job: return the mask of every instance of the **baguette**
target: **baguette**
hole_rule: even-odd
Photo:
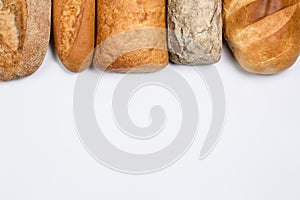
[[[280,72],[292,66],[299,54],[300,50],[300,0],[278,0],[274,1],[256,0],[248,0],[244,1],[232,0],[224,0],[224,10],[223,14],[224,22],[224,35],[234,55],[242,67],[248,71],[253,73],[264,74],[272,74]]]
[[[42,63],[44,59],[48,46],[50,34],[51,2],[50,0],[0,0],[0,81],[6,81],[20,78],[28,76],[34,73]]]
[[[169,0],[168,7],[168,44],[170,55],[170,60],[176,64],[195,65],[210,64],[218,62],[220,60],[222,48],[222,17],[221,13],[222,7],[222,0]]]
[[[166,36],[166,4],[165,0],[157,0],[153,1],[145,0],[139,0],[135,1],[129,0],[98,0],[97,6],[98,10],[97,25],[98,25],[97,34],[97,45],[94,60],[94,66],[99,69],[114,72],[124,73],[129,72],[137,73],[142,72],[150,72],[158,70],[164,67],[168,64],[168,56]]]
[[[54,40],[58,55],[60,59],[63,64],[69,71],[74,72],[79,72],[84,70],[89,67],[92,61],[93,52],[94,48],[95,26],[95,0],[53,0],[53,20]]]

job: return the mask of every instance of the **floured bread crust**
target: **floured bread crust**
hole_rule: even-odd
[[[2,76],[8,76],[4,74],[14,73],[15,68],[17,68],[19,64],[24,43],[26,29],[27,23],[27,8],[26,1],[20,0],[0,0],[0,71],[2,71]],[[6,79],[5,77],[0,79]]]
[[[221,14],[222,6],[222,0],[168,0],[168,44],[170,55],[170,60],[175,63],[189,65],[199,65],[216,63],[220,60],[222,48],[222,18]]]
[[[50,34],[50,26],[51,4],[50,0],[42,0],[38,1],[32,0],[0,0],[0,80],[4,81],[16,79],[28,76],[35,72],[42,63],[47,50]]]

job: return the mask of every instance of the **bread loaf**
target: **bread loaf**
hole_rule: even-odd
[[[170,60],[175,63],[179,64],[194,65],[209,64],[218,62],[221,56],[222,44],[222,17],[221,13],[222,7],[222,0],[169,0],[168,9],[168,45],[170,53]]]
[[[67,69],[73,72],[80,72],[89,67],[92,61],[93,52],[94,48],[95,26],[95,0],[53,0],[53,24],[55,45],[60,59],[61,61]]]
[[[6,81],[25,77],[30,75],[36,71],[42,63],[48,47],[50,32],[51,2],[50,0],[0,0],[0,81]]]
[[[243,1],[235,0],[224,0],[224,10],[223,14],[224,22],[224,35],[235,57],[243,68],[250,72],[261,74],[271,74],[279,72],[288,68],[295,62],[299,54],[300,48],[300,0],[276,0],[272,1],[262,0],[247,0]]]
[[[135,0],[98,0],[97,9],[98,16],[97,21],[98,26],[97,33],[97,45],[94,60],[94,66],[100,69],[115,72],[125,73],[126,72],[149,72],[158,70],[164,67],[168,64],[168,57],[166,37],[166,4],[165,0]]]

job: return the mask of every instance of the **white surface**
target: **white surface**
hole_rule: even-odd
[[[210,102],[203,83],[192,74],[194,71],[187,67],[176,67],[185,77],[191,77],[192,86],[198,95],[201,125],[198,138],[184,157],[172,166],[157,173],[145,175],[129,175],[116,172],[101,165],[88,154],[81,144],[74,127],[72,103],[74,85],[77,75],[69,73],[61,67],[50,49],[43,65],[33,76],[22,80],[0,83],[0,120],[1,124],[0,143],[0,200],[39,200],[68,199],[143,200],[180,200],[184,199],[195,200],[201,199],[210,200],[253,200],[280,200],[285,199],[300,200],[300,91],[300,60],[290,69],[283,73],[273,76],[264,76],[252,75],[240,69],[226,48],[224,50],[222,60],[216,65],[222,78],[225,89],[227,107],[226,120],[222,137],[211,155],[204,160],[197,160],[209,123],[210,111]],[[108,138],[121,148],[131,151],[139,150],[146,152],[158,149],[174,136],[166,134],[154,142],[141,145],[134,141],[108,133]],[[147,124],[147,112],[137,103],[131,106],[130,116],[139,124]],[[109,110],[105,113],[99,113],[95,104],[98,119],[107,121],[105,129],[109,130],[114,127]],[[119,75],[108,74],[106,79],[107,83]],[[172,101],[172,97],[161,95],[164,101]],[[96,98],[108,102],[107,97],[96,96]],[[174,112],[169,116],[175,116],[174,121],[179,120]]]

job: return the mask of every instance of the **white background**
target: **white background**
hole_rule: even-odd
[[[59,63],[51,48],[49,50],[43,65],[33,76],[22,80],[0,83],[0,200],[33,200],[94,199],[117,200],[180,200],[184,199],[195,200],[203,199],[208,200],[253,200],[280,200],[285,199],[300,200],[300,60],[290,69],[278,75],[262,76],[249,74],[240,68],[225,46],[222,59],[216,66],[223,81],[226,97],[226,119],[222,137],[215,149],[205,160],[197,159],[209,125],[211,114],[209,97],[203,81],[195,76],[195,71],[185,66],[173,67],[191,82],[191,86],[195,92],[199,103],[200,117],[199,135],[191,148],[182,159],[167,169],[153,174],[141,175],[130,175],[117,172],[103,166],[91,157],[82,145],[76,131],[73,116],[73,91],[77,75],[67,72]],[[104,120],[103,126],[109,139],[116,145],[125,150],[147,152],[162,148],[175,134],[180,119],[178,109],[166,109],[171,124],[170,129],[160,136],[143,144],[115,132],[110,109],[100,113],[101,107],[111,108],[104,103],[109,103],[112,91],[106,88],[103,93],[97,93],[95,103],[95,109],[99,124]],[[168,96],[157,88],[147,88],[153,92],[160,92],[160,95],[147,96],[147,92],[143,91],[136,96],[129,108],[132,120],[141,125],[149,123],[147,116],[152,100],[157,102],[159,98],[165,107],[174,105],[164,103],[172,100],[172,96]],[[106,87],[121,75],[106,74],[105,81]],[[142,98],[148,99],[146,108],[142,109]]]

